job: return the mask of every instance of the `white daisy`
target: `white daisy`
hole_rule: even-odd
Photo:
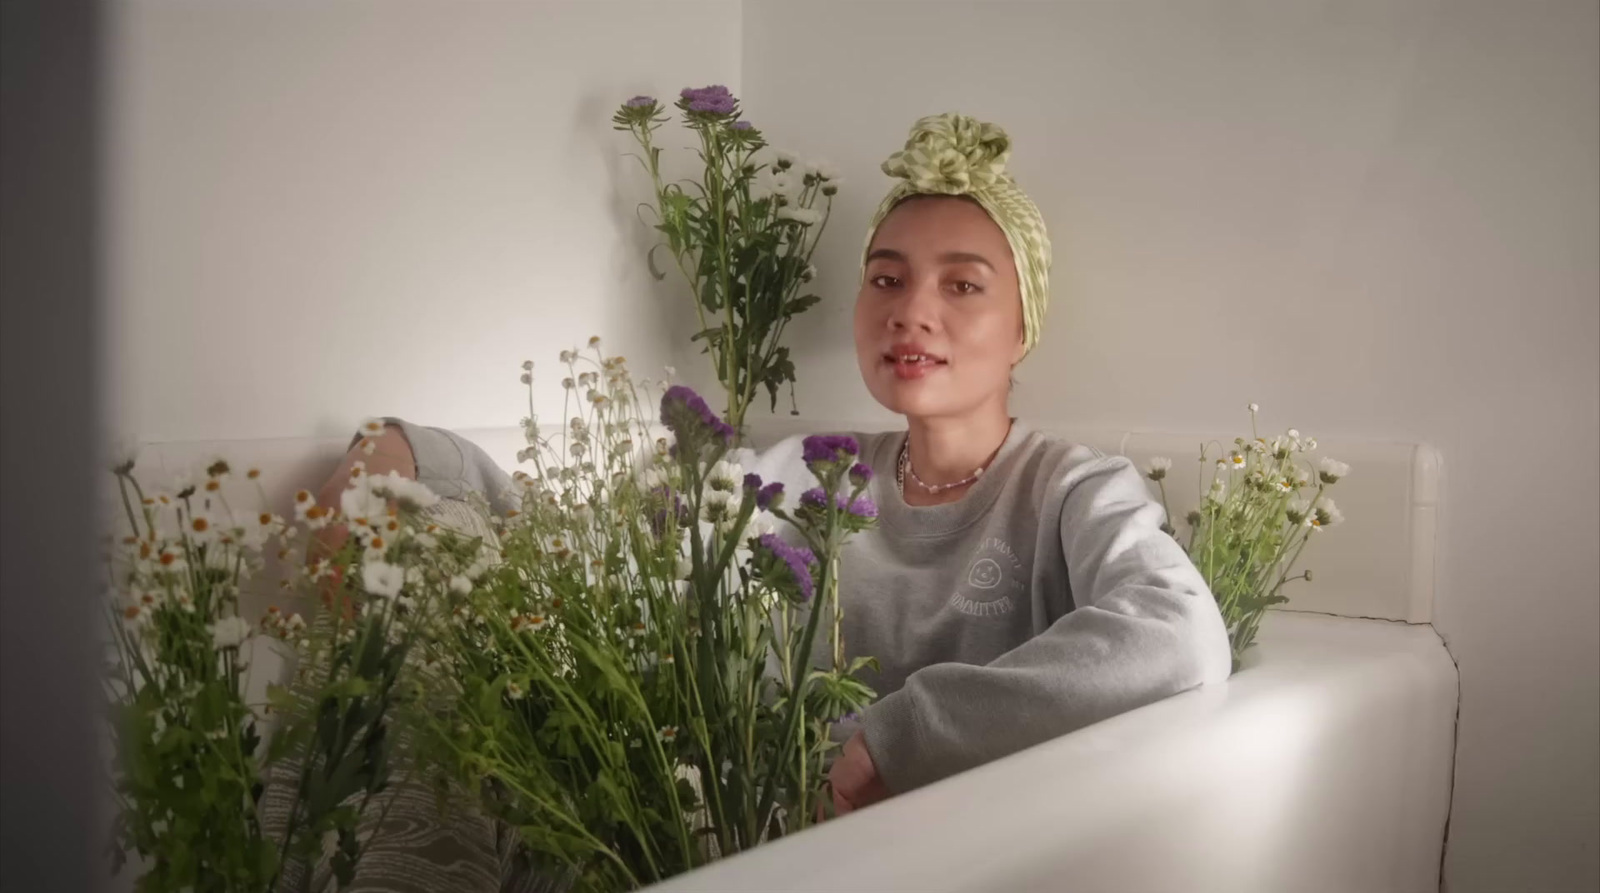
[[[796,208],[786,207],[779,210],[777,215],[779,219],[792,220],[806,226],[811,226],[820,222],[822,218],[821,212],[807,208]]]
[[[709,470],[706,477],[708,486],[713,490],[726,491],[731,491],[737,488],[742,480],[744,473],[742,466],[723,460],[718,460]]]
[[[1335,526],[1343,521],[1344,517],[1332,499],[1325,498],[1317,504],[1311,523],[1314,529],[1322,529]]]
[[[1162,480],[1166,477],[1172,466],[1172,459],[1165,457],[1153,457],[1150,461],[1146,474],[1149,479],[1156,481]]]
[[[1333,484],[1349,474],[1350,467],[1346,464],[1325,456],[1319,463],[1319,479],[1325,484]]]
[[[252,632],[252,626],[241,617],[233,616],[220,619],[208,626],[212,635],[214,647],[220,650],[238,648]]]
[[[294,512],[296,520],[302,522],[306,520],[306,512],[317,505],[315,497],[308,490],[299,490],[294,497]]]
[[[358,524],[371,524],[386,516],[388,511],[387,499],[377,494],[367,482],[363,481],[355,486],[348,488],[341,493],[340,508],[343,515]]]
[[[404,572],[402,568],[382,561],[374,561],[366,564],[362,571],[363,586],[368,593],[383,598],[392,598],[397,596],[404,583]]]

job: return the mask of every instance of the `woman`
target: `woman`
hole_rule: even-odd
[[[874,399],[906,419],[906,431],[862,436],[862,458],[875,470],[872,495],[881,512],[878,528],[855,537],[843,558],[841,603],[849,652],[876,656],[882,669],[867,680],[881,695],[853,727],[829,777],[837,810],[850,811],[1200,684],[1228,677],[1229,643],[1214,599],[1179,545],[1161,529],[1165,517],[1130,461],[1044,435],[1008,413],[1011,372],[1038,342],[1048,295],[1049,243],[1039,211],[1005,170],[1010,141],[1000,128],[964,116],[941,115],[917,122],[905,147],[882,166],[897,181],[871,222],[853,320],[860,372]],[[510,479],[475,447],[451,433],[394,421],[381,438],[369,467],[415,475],[446,497],[478,489],[505,508],[512,502]],[[809,487],[798,437],[746,461],[766,478]],[[342,468],[322,497],[329,505],[343,485]]]

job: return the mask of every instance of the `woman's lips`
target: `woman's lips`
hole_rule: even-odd
[[[883,361],[890,365],[896,377],[902,380],[917,380],[946,365],[946,361],[929,354],[897,350],[884,355]]]

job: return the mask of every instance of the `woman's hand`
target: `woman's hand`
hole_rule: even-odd
[[[829,774],[829,783],[836,815],[841,815],[890,797],[890,792],[883,781],[865,743],[864,734],[858,730],[846,743],[841,754],[834,763]]]

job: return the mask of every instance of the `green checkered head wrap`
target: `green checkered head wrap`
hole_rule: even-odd
[[[882,165],[882,171],[898,180],[880,204],[868,228],[863,265],[878,227],[899,202],[916,195],[966,196],[976,201],[1002,230],[1011,248],[1019,278],[1025,334],[1024,349],[1030,352],[1039,339],[1048,302],[1048,277],[1051,260],[1051,247],[1044,221],[1036,205],[1018,186],[1005,167],[1010,155],[1010,139],[1001,127],[968,116],[950,113],[922,118],[915,123],[902,150],[891,155]]]

